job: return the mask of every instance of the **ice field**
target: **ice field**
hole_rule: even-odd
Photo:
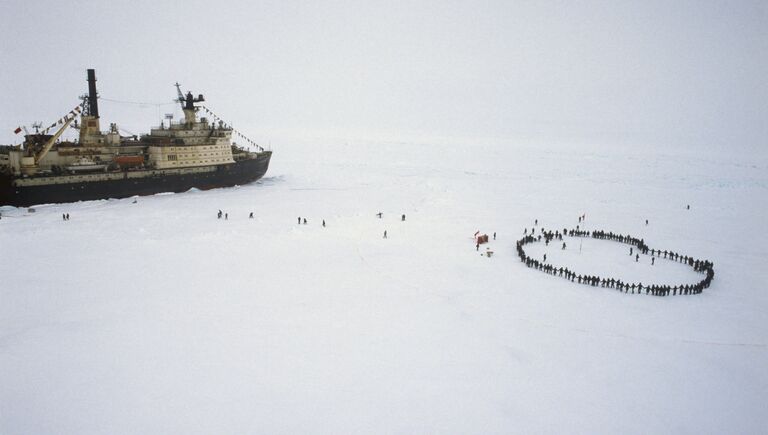
[[[0,433],[292,433],[714,433],[764,433],[768,425],[768,277],[768,157],[752,155],[575,144],[508,143],[488,140],[360,140],[343,138],[275,141],[272,164],[265,178],[248,186],[126,199],[39,206],[34,210],[0,207]],[[655,297],[575,284],[525,267],[516,256],[515,243],[537,218],[540,227],[601,229],[643,238],[648,245],[715,262],[714,284],[699,295]],[[528,253],[581,272],[658,284],[697,282],[702,276],[676,262],[629,257],[627,245],[593,239],[567,239],[566,251],[558,243],[529,246]],[[475,251],[474,232],[497,233],[490,259]],[[216,219],[218,209],[228,214],[228,219]]]

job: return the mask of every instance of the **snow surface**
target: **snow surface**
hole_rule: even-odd
[[[3,206],[0,234],[0,433],[743,433],[764,433],[768,425],[768,303],[766,271],[768,256],[768,161],[741,155],[702,155],[593,146],[545,147],[477,140],[413,142],[325,139],[279,143],[266,178],[248,186],[138,198],[35,207],[35,212]],[[536,219],[546,228],[576,227],[579,214],[587,215],[583,227],[632,234],[651,246],[714,261],[715,283],[701,295],[660,298],[574,284],[524,267],[515,255],[515,242]],[[695,282],[702,276],[676,263],[630,259],[627,245],[597,240],[570,239],[564,252],[559,244],[527,246],[527,251],[583,272],[653,283]],[[478,254],[471,238],[475,231],[498,234],[491,259]],[[297,225],[297,217],[307,217],[308,225]],[[220,208],[230,219],[215,219]]]

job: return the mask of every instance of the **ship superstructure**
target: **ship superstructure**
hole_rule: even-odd
[[[20,146],[0,148],[0,205],[22,206],[51,202],[60,202],[151,194],[162,192],[181,192],[192,188],[207,189],[248,183],[262,177],[268,168],[271,152],[261,149],[252,153],[232,143],[233,129],[221,121],[211,122],[205,117],[198,118],[197,113],[204,101],[203,95],[183,94],[179,85],[176,85],[184,118],[178,122],[163,123],[143,136],[121,136],[116,124],[112,123],[107,131],[101,132],[95,71],[88,69],[88,93],[81,104],[60,120],[41,132],[38,125],[34,133],[26,132],[24,143]],[[78,141],[59,141],[64,131],[71,126],[79,129]],[[56,127],[54,134],[48,132]]]

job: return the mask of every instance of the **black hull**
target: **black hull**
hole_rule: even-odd
[[[113,198],[123,198],[138,195],[150,195],[165,192],[184,192],[192,188],[204,190],[246,184],[258,180],[266,173],[271,156],[271,152],[264,152],[253,158],[238,161],[234,163],[212,167],[210,171],[203,172],[165,171],[142,171],[148,176],[143,176],[138,172],[125,172],[120,179],[58,183],[30,186],[20,186],[15,184],[12,178],[0,174],[0,204],[21,207],[39,204],[60,203]]]

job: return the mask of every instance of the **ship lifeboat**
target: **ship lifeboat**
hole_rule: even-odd
[[[128,168],[133,167],[140,166],[144,164],[144,157],[141,155],[119,155],[114,158],[114,162],[123,168]]]
[[[66,167],[68,171],[77,172],[85,172],[104,171],[107,165],[102,163],[98,163],[86,157],[82,157]]]

